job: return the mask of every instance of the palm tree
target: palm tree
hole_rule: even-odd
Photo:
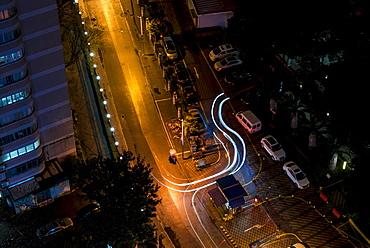
[[[308,112],[306,112],[304,116],[305,116],[305,123],[301,125],[302,128],[308,130],[309,132],[308,143],[308,147],[311,148],[315,148],[317,145],[317,140],[320,139],[328,139],[330,136],[329,132],[328,127],[325,126],[326,122],[322,120],[319,119],[315,114]]]
[[[290,124],[291,128],[296,129],[298,126],[299,118],[305,115],[305,112],[307,112],[307,108],[305,104],[299,99],[296,99],[296,98],[293,92],[289,91],[284,93],[284,97],[286,102],[285,105],[287,106],[286,109],[290,114],[291,118]]]

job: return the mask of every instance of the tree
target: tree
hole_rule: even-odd
[[[86,19],[82,20],[79,14],[75,4],[71,1],[67,0],[58,0],[58,9],[59,19],[61,30],[61,35],[63,43],[63,48],[66,68],[71,65],[80,60],[84,50],[93,48],[98,46],[99,41],[102,33],[102,28],[94,22],[98,21],[95,19]],[[82,21],[84,21],[86,25],[82,25]]]
[[[337,167],[338,160],[339,158],[342,162],[346,161],[347,163],[351,163],[351,162],[356,155],[354,153],[348,146],[348,145],[338,141],[338,139],[336,139],[333,144],[332,152],[332,156],[329,164],[329,168],[334,171]]]
[[[315,148],[317,145],[317,139],[324,139],[329,138],[329,131],[325,124],[325,121],[321,120],[315,115],[311,113],[306,113],[305,116],[305,122],[301,127],[302,129],[306,129],[309,133],[308,142],[308,147],[311,148]]]
[[[80,188],[84,194],[80,196],[89,200],[96,200],[101,206],[101,212],[92,219],[86,222],[85,229],[79,230],[86,234],[74,239],[77,244],[78,242],[102,245],[113,245],[124,244],[129,247],[152,237],[154,228],[151,222],[151,218],[156,216],[156,205],[161,202],[157,194],[159,186],[155,184],[151,174],[151,170],[150,165],[145,163],[140,157],[134,158],[131,152],[125,151],[121,159],[117,160],[99,157],[84,161],[80,160],[70,160],[76,186]]]
[[[301,117],[304,116],[306,111],[307,111],[307,107],[301,100],[297,98],[293,92],[289,91],[284,93],[284,97],[283,97],[285,101],[283,104],[285,106],[285,110],[289,113],[291,119],[290,122],[290,126],[292,129],[296,129],[298,127],[299,123]]]

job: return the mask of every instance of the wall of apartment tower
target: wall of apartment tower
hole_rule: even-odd
[[[76,152],[72,120],[60,33],[56,0],[0,0],[0,7],[0,139],[0,146],[2,150],[1,162],[5,163],[0,170],[0,181],[8,180],[10,186],[43,171],[45,161],[55,158],[59,158]]]

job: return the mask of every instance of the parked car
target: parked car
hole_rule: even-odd
[[[251,74],[247,72],[241,72],[235,71],[228,74],[224,77],[224,81],[228,86],[241,85],[244,87],[248,87],[252,85],[254,82],[252,74]]]
[[[256,117],[252,111],[248,110],[246,111],[242,111],[238,112],[235,116],[241,125],[251,134],[261,130],[262,126],[262,124],[260,120]]]
[[[53,221],[42,227],[38,229],[36,233],[39,238],[42,238],[59,232],[69,227],[73,226],[73,221],[69,218],[64,218],[62,219],[58,219]]]
[[[212,61],[214,61],[218,59],[222,59],[229,56],[238,56],[239,54],[239,52],[237,48],[235,48],[230,44],[223,44],[225,45],[221,45],[210,51],[209,56]]]
[[[219,61],[214,64],[214,68],[218,71],[219,71],[231,68],[242,64],[243,63],[242,60],[238,59],[240,58],[236,56],[229,56]]]
[[[196,93],[193,87],[194,86],[186,86],[182,88],[184,97],[185,97],[185,100],[188,105],[193,105],[198,104],[199,101]]]
[[[85,219],[89,216],[94,213],[100,212],[100,204],[96,202],[93,202],[83,207],[79,210],[76,213],[76,218],[77,220],[81,220]]]
[[[297,242],[299,243],[296,243],[292,245],[291,245],[287,248],[310,248],[308,244],[307,246],[307,244],[302,242]]]
[[[188,69],[184,64],[183,62],[178,62],[174,63],[174,70],[176,77],[177,81],[181,83],[186,82],[189,78],[190,73]]]
[[[294,183],[299,189],[303,189],[309,187],[310,185],[310,183],[306,175],[293,161],[289,161],[283,165],[283,169],[285,172]]]
[[[270,135],[268,135],[261,139],[261,145],[272,157],[273,160],[278,161],[282,161],[284,160],[286,156],[285,152],[282,147],[274,137]]]
[[[166,54],[168,58],[168,59],[173,60],[178,58],[178,54],[177,51],[176,46],[171,36],[167,36],[163,37],[163,44]]]

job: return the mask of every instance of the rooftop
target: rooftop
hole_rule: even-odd
[[[193,0],[193,2],[197,10],[197,13],[200,14],[212,13],[233,10],[237,8],[237,6],[234,0]]]

